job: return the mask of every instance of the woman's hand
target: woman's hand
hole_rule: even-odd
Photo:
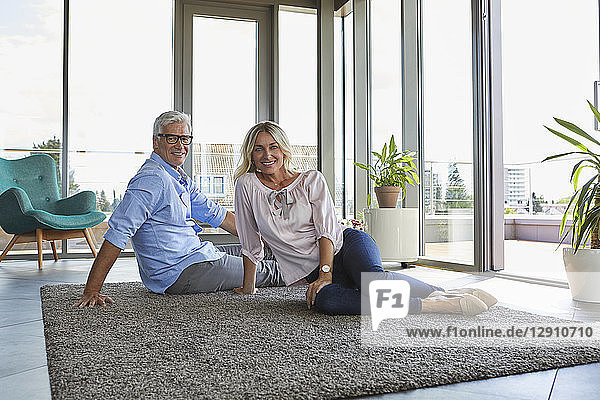
[[[243,287],[238,287],[240,288],[234,288],[234,291],[239,294],[256,294],[257,292],[256,288],[252,289],[254,290],[247,289]]]
[[[321,274],[317,280],[309,284],[308,288],[306,292],[306,299],[307,305],[309,309],[315,304],[316,295],[323,287],[332,283],[332,273],[326,274]]]
[[[256,294],[256,264],[251,261],[246,255],[242,255],[243,259],[244,274],[243,278],[242,287],[234,288],[234,291],[239,294]]]
[[[319,251],[319,258],[320,262],[319,267],[319,276],[317,280],[309,284],[306,294],[307,305],[309,309],[314,305],[317,293],[325,286],[332,283],[332,270],[334,255],[334,246],[332,240],[324,236],[318,239]],[[325,273],[321,268],[324,266],[329,266]]]

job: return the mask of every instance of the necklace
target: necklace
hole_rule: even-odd
[[[278,183],[273,182],[266,179],[263,173],[261,171],[261,175],[264,181],[270,184],[271,184],[277,188],[281,186],[286,180],[286,178],[285,178]]]

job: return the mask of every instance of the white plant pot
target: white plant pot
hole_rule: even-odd
[[[589,302],[600,303],[600,249],[579,249],[575,255],[572,248],[563,248],[563,257],[568,281],[572,296],[574,300]]]
[[[393,262],[410,262],[418,260],[418,208],[374,208],[364,210],[366,226],[366,232],[370,234],[377,244],[381,254],[382,261]]]

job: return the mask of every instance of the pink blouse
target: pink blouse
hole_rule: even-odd
[[[237,180],[235,188],[235,216],[236,226],[242,248],[242,254],[246,256],[255,264],[264,258],[262,236],[271,248],[277,260],[286,285],[290,285],[305,277],[320,265],[318,241],[322,236],[330,239],[334,245],[334,254],[339,251],[343,243],[343,230],[346,228],[337,222],[334,206],[323,175],[314,169],[301,173],[292,183],[280,191],[273,190],[264,185],[254,173],[246,173]]]

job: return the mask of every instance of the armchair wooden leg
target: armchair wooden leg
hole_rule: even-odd
[[[2,261],[2,260],[11,248],[13,247],[20,235],[15,234],[8,244],[4,251],[3,252],[0,256],[0,261]]]
[[[55,241],[51,240],[50,243],[51,243],[51,247],[53,252],[54,260],[57,261],[58,261],[57,251],[56,250]]]
[[[88,228],[84,228],[83,231],[85,238],[89,246],[94,257],[98,256],[94,245],[92,239],[91,234]]]
[[[42,243],[43,237],[43,233],[42,229],[36,229],[36,239],[38,251],[38,269],[42,269],[43,252]]]

